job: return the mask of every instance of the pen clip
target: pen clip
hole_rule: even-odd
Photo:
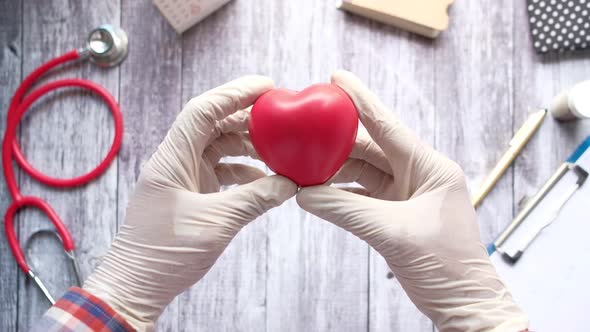
[[[496,250],[501,254],[504,260],[511,264],[515,264],[520,258],[534,240],[538,237],[541,232],[555,221],[558,217],[561,211],[565,205],[570,199],[580,188],[584,184],[590,174],[579,165],[566,163],[566,172],[560,172],[561,175],[552,177],[552,181],[544,187],[548,191],[552,190],[555,184],[560,181],[565,173],[570,170],[574,172],[577,178],[575,185],[571,188],[567,194],[559,200],[549,217],[544,223],[540,225],[531,233],[527,237],[523,243],[519,245],[513,255],[512,255],[500,248],[500,244],[496,246]],[[544,198],[544,196],[537,201],[537,203]],[[543,219],[548,215],[542,215]],[[508,237],[512,235],[512,231],[508,236]],[[511,230],[514,231],[515,227]],[[536,205],[532,208],[536,208]]]

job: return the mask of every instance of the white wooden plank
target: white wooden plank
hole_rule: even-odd
[[[0,121],[0,133],[4,134],[6,123],[6,114],[12,95],[17,88],[21,78],[21,65],[22,55],[21,51],[22,23],[21,1],[1,1],[0,6],[0,86],[0,108],[1,112]],[[18,304],[17,299],[17,286],[18,279],[23,277],[11,253],[7,242],[3,236],[0,241],[0,299],[0,331],[12,332],[18,330],[17,319]],[[7,190],[3,179],[0,183],[0,211],[5,211],[11,201],[11,197]]]
[[[369,83],[371,88],[382,100],[404,123],[415,131],[424,142],[434,146],[435,107],[434,102],[434,84],[435,70],[433,41],[383,25],[372,23],[370,65]],[[371,331],[432,331],[433,327],[431,321],[420,312],[410,300],[381,256],[371,249],[370,272],[370,310],[369,325]]]
[[[230,244],[211,270],[198,284],[178,298],[181,309],[179,319],[179,329],[210,331],[263,331],[266,317],[266,249],[268,216],[263,216],[245,227]],[[183,35],[182,70],[182,104],[191,98],[226,82],[247,74],[266,74],[269,60],[264,43],[269,37],[268,26],[270,15],[262,5],[253,6],[250,2],[236,1],[229,4],[188,31]]]
[[[147,161],[165,136],[181,108],[181,62],[182,39],[173,31],[157,9],[150,1],[127,1],[122,3],[121,14],[122,27],[128,33],[130,40],[130,49],[128,57],[121,67],[120,90],[120,105],[126,117],[124,143],[119,155],[118,172],[118,222],[120,226],[124,221],[126,208],[143,164]],[[176,298],[160,317],[156,329],[160,331],[171,331],[186,328],[179,318],[179,308]]]
[[[110,113],[100,99],[84,92],[59,92],[43,99],[32,108],[21,125],[21,140],[24,153],[33,165],[49,175],[67,177],[82,174],[96,165],[106,153],[112,141],[114,129]],[[40,185],[26,175],[21,173],[22,193],[41,197],[48,201],[69,228],[78,247],[77,252],[83,276],[88,276],[108,247],[114,235],[116,224],[116,181],[117,167],[114,163],[100,179],[86,186],[70,190],[60,190]],[[83,44],[90,29],[104,22],[119,23],[119,1],[111,1],[80,3],[25,1],[23,8],[25,27],[23,34],[23,73],[28,74],[43,62]],[[65,257],[58,243],[45,239],[36,243],[32,250],[35,256],[32,260],[55,297],[59,297],[73,282]],[[19,287],[19,329],[26,329],[42,315],[49,305],[38,289],[28,279],[20,278]],[[47,79],[63,77],[81,77],[92,80],[102,85],[114,95],[118,96],[118,69],[103,70],[87,63],[52,73]],[[39,228],[52,228],[47,219],[38,211],[29,209],[23,211],[19,220],[20,239],[22,245],[27,236]]]
[[[361,331],[367,329],[368,289],[368,258],[367,245],[359,239],[329,223],[303,212],[293,199],[272,213],[268,233],[268,277],[267,290],[268,298],[267,331]],[[269,46],[272,62],[271,74],[279,86],[298,90],[316,82],[328,82],[331,72],[342,67],[366,74],[369,65],[367,60],[369,31],[365,27],[346,25],[345,16],[334,8],[332,3],[315,1],[281,2],[268,3],[273,16]]]
[[[451,10],[451,23],[448,31],[440,36],[436,43],[435,62],[436,148],[446,154],[462,166],[467,177],[468,185],[472,192],[478,187],[505,151],[513,134],[513,106],[511,100],[514,92],[512,58],[514,54],[512,11],[512,0],[490,2],[455,2]],[[483,240],[486,244],[493,239],[512,216],[512,171],[509,171],[497,184],[478,210],[480,230]]]

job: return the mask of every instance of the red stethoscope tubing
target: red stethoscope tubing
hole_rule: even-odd
[[[25,96],[27,92],[38,78],[53,68],[66,62],[80,59],[80,54],[76,49],[43,64],[24,79],[12,98],[7,114],[7,125],[2,144],[2,163],[5,180],[13,201],[6,211],[5,218],[5,233],[11,250],[20,269],[27,274],[30,270],[14,230],[14,215],[20,209],[27,206],[36,207],[46,214],[55,227],[62,240],[65,251],[72,251],[75,247],[74,242],[68,230],[59,217],[47,202],[37,197],[23,196],[18,187],[12,164],[13,157],[21,168],[33,178],[47,185],[57,187],[70,187],[82,185],[98,177],[105,171],[116,156],[121,146],[123,135],[123,118],[116,100],[106,89],[91,81],[80,79],[63,79],[50,82],[39,87]],[[115,129],[115,133],[112,145],[105,158],[91,171],[80,176],[68,179],[61,179],[48,176],[35,169],[25,158],[16,139],[18,125],[23,115],[32,104],[42,96],[51,91],[65,87],[79,87],[93,92],[105,101],[113,116]]]

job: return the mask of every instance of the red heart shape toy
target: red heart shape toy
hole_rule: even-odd
[[[262,160],[276,173],[288,177],[300,186],[306,186],[322,184],[335,174],[350,154],[355,141],[358,127],[358,114],[353,102],[341,88],[332,84],[315,84],[300,92],[284,89],[274,89],[260,96],[253,105],[249,122],[249,133],[254,147]]]

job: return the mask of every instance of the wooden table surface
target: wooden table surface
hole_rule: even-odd
[[[56,72],[50,77],[83,77],[100,83],[118,99],[125,117],[124,143],[117,160],[99,180],[71,191],[44,187],[19,170],[18,180],[23,193],[47,199],[68,226],[75,239],[84,277],[89,275],[106,251],[124,217],[127,203],[142,165],[158,145],[184,102],[208,89],[245,74],[256,73],[272,76],[278,86],[299,89],[313,83],[327,81],[332,71],[342,67],[358,74],[397,114],[425,140],[463,166],[471,191],[477,187],[504,151],[512,135],[532,110],[547,106],[552,97],[563,88],[590,77],[590,57],[584,53],[538,56],[532,50],[524,0],[458,1],[450,10],[450,28],[433,41],[339,11],[333,1],[301,0],[234,1],[180,37],[176,34],[149,1],[68,1],[0,0],[0,132],[4,132],[5,116],[10,97],[22,79],[43,62],[83,44],[88,30],[104,22],[120,25],[129,33],[130,54],[121,67],[105,70],[84,63]],[[292,199],[242,230],[204,280],[174,300],[157,324],[162,331],[433,331],[432,323],[413,306],[380,256],[358,239],[328,223],[303,212]],[[105,154],[113,137],[112,118],[98,98],[67,90],[47,97],[34,106],[22,123],[19,138],[24,152],[31,163],[50,175],[71,176],[87,171]],[[483,241],[488,242],[509,222],[523,199],[532,194],[590,131],[590,122],[559,124],[549,117],[519,158],[478,211]],[[18,269],[3,237],[0,243],[0,331],[26,331],[49,306],[40,292]],[[56,242],[43,238],[32,244],[32,262],[55,295],[61,295],[73,281],[68,263]],[[39,212],[29,209],[19,213],[17,231],[21,242],[34,231],[50,225]],[[3,181],[0,190],[0,207],[3,212],[11,201]]]

